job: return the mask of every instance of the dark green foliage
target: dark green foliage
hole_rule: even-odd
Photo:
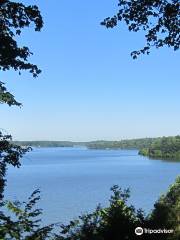
[[[7,240],[41,240],[52,239],[51,237],[53,236],[52,231],[55,226],[54,224],[42,227],[41,224],[41,219],[38,218],[42,215],[42,210],[40,209],[35,208],[36,203],[40,200],[40,192],[39,190],[35,190],[31,195],[29,198],[27,203],[23,202],[24,203],[17,202],[19,201],[14,202],[11,202],[7,201],[5,205],[10,212],[10,216],[5,216],[5,215],[1,213],[0,216],[0,239]]]
[[[23,70],[28,70],[35,78],[41,72],[39,68],[35,65],[29,62],[28,63],[28,59],[32,53],[27,46],[18,46],[17,39],[21,32],[25,27],[29,27],[31,24],[35,24],[35,31],[40,31],[43,25],[42,17],[39,10],[37,6],[25,6],[24,4],[7,0],[1,0],[0,3],[0,70],[6,71],[7,70],[14,69],[15,71],[19,71],[19,74]],[[8,92],[6,90],[1,81],[0,84],[0,103],[6,103],[11,106],[12,105],[20,105],[14,98],[14,96]]]
[[[168,193],[164,195],[155,203],[154,208],[149,215],[145,216],[142,210],[137,210],[137,212],[133,206],[128,206],[127,201],[129,197],[129,190],[122,191],[118,186],[115,186],[111,189],[113,192],[109,202],[109,206],[106,208],[101,208],[99,205],[94,212],[89,214],[85,214],[81,216],[76,220],[70,222],[69,225],[63,225],[60,235],[56,236],[56,240],[133,240],[137,239],[160,240],[180,240],[180,177],[178,177],[173,185],[169,188]],[[144,234],[138,237],[135,233],[135,227],[140,227],[148,229],[163,229],[174,230],[174,233],[168,234]]]
[[[166,195],[161,197],[157,202],[153,211],[147,218],[140,209],[136,211],[134,207],[128,205],[127,201],[129,197],[129,190],[122,191],[117,185],[112,188],[113,194],[110,199],[108,207],[103,208],[99,205],[93,213],[81,215],[77,220],[71,221],[69,225],[62,225],[60,234],[53,234],[54,224],[42,227],[40,218],[43,210],[36,208],[36,203],[40,200],[39,190],[34,191],[26,203],[4,201],[3,194],[6,181],[6,174],[7,166],[11,165],[15,167],[20,167],[20,159],[30,148],[20,146],[19,143],[13,143],[10,135],[3,135],[0,131],[0,205],[7,208],[10,212],[10,216],[0,210],[0,240],[46,240],[50,239],[55,240],[125,240],[146,239],[135,235],[134,231],[137,226],[154,228],[161,227],[173,228],[176,233],[172,236],[164,236],[160,239],[179,240],[179,232],[180,221],[179,217],[180,195],[180,179],[172,186]],[[114,27],[118,21],[124,20],[128,26],[130,31],[139,31],[141,28],[147,31],[147,45],[144,49],[131,53],[134,59],[141,53],[149,53],[149,49],[153,45],[158,48],[166,45],[172,47],[176,50],[179,48],[179,1],[148,1],[143,1],[119,1],[120,10],[115,17],[106,19],[102,24],[108,27]],[[12,69],[16,71],[28,70],[35,78],[40,72],[39,68],[35,65],[28,62],[28,58],[32,54],[27,46],[20,47],[17,43],[17,38],[23,28],[29,27],[32,22],[35,26],[35,31],[40,31],[43,25],[42,18],[37,6],[25,6],[24,4],[7,0],[0,0],[0,70],[6,71]],[[84,143],[90,148],[146,148],[143,153],[148,153],[151,145],[150,153],[158,145],[160,149],[155,149],[160,156],[162,151],[171,154],[179,151],[179,137],[174,141],[167,143],[166,138],[154,146],[153,139],[143,139],[126,141],[110,142],[102,141],[98,142]],[[3,83],[0,81],[0,103],[20,106],[21,104],[17,102],[12,94],[7,91]],[[156,237],[149,235],[148,239],[154,240]],[[56,142],[55,145],[58,147],[60,142]],[[41,143],[44,144],[51,144],[51,142]],[[25,146],[29,145],[26,141]],[[150,22],[153,17],[152,24]]]
[[[97,141],[85,142],[81,142],[61,141],[15,141],[14,143],[19,145],[22,146],[43,147],[66,147],[81,146],[85,146],[89,148],[90,149],[139,149],[150,146],[151,144],[155,139],[156,138],[144,138],[140,139],[123,140],[119,141],[107,141],[101,140]]]
[[[180,234],[180,177],[178,177],[175,183],[171,186],[166,194],[160,197],[160,199],[155,203],[154,208],[148,216],[145,216],[142,210],[136,210],[133,206],[128,204],[128,200],[130,195],[129,188],[123,191],[116,185],[111,188],[113,193],[109,201],[109,206],[103,209],[100,205],[91,213],[83,214],[77,219],[70,221],[69,225],[52,224],[48,226],[41,227],[41,218],[42,210],[36,208],[36,203],[40,200],[39,190],[34,191],[26,203],[14,202],[14,203],[6,201],[6,206],[11,213],[9,217],[1,213],[0,216],[0,239],[7,240],[56,240],[120,240],[118,239],[125,240],[145,239],[154,240],[179,240]],[[135,227],[140,227],[148,229],[174,229],[174,234],[144,234],[138,237],[135,233]],[[57,229],[60,225],[60,233],[57,233]],[[53,230],[56,229],[56,234]]]
[[[21,103],[17,102],[14,97],[11,93],[7,91],[6,87],[5,87],[3,82],[0,82],[0,103],[5,103],[9,105],[10,106],[12,105],[21,106]]]
[[[13,143],[18,145],[20,146],[24,146],[39,147],[73,147],[74,145],[74,143],[73,142],[63,141],[13,141]]]
[[[16,35],[21,35],[21,29],[26,28],[24,27],[29,27],[31,23],[35,23],[35,30],[40,31],[43,25],[42,18],[37,6],[25,6],[24,4],[10,1],[8,0],[2,0],[0,4],[0,11],[1,15],[0,20],[0,40],[1,44],[0,51],[0,70],[9,70],[11,67],[15,70],[29,70],[35,78],[39,74],[40,70],[38,69],[36,65],[31,64],[27,62],[28,57],[32,54],[28,47],[19,47],[15,39]]]
[[[66,147],[81,146],[85,146],[90,149],[140,149],[139,154],[146,156],[160,158],[167,158],[180,159],[180,138],[178,135],[177,137],[149,138],[135,139],[116,141],[107,141],[99,140],[101,141],[83,142],[79,142],[57,141],[18,141],[12,142],[15,144],[20,146],[43,147]]]
[[[168,191],[164,196],[163,194],[155,204],[152,212],[149,217],[150,218],[149,222],[149,226],[153,229],[161,228],[172,229],[174,230],[174,234],[170,236],[171,237],[166,239],[169,239],[176,240],[180,239],[180,175],[176,180],[174,184],[171,185]]]
[[[113,17],[109,17],[104,20],[101,24],[108,28],[112,28],[117,26],[118,22],[124,22],[128,27],[129,31],[133,31],[136,32],[141,30],[145,31],[146,46],[140,50],[131,52],[131,54],[134,59],[141,54],[149,54],[151,47],[159,48],[165,46],[171,47],[175,50],[178,50],[180,45],[180,5],[179,0],[119,0],[118,7],[118,11]]]
[[[165,137],[159,138],[152,142],[149,147],[143,148],[139,151],[139,154],[147,156],[154,158],[163,158],[176,159],[180,159],[180,136],[177,136],[173,137]]]
[[[0,131],[0,208],[1,206],[0,215],[0,240],[11,240],[15,239],[19,240],[23,239],[30,240],[41,240],[47,239],[52,228],[52,226],[41,228],[40,229],[39,220],[33,220],[41,214],[41,209],[32,210],[34,206],[39,199],[37,195],[40,191],[35,191],[31,196],[27,204],[26,203],[23,210],[21,205],[18,201],[14,203],[10,202],[6,202],[3,195],[6,182],[6,176],[7,166],[10,165],[20,168],[20,158],[32,148],[26,147],[22,147],[13,143],[11,135],[4,135]],[[37,66],[29,62],[28,59],[32,54],[27,46],[19,46],[17,42],[18,36],[21,35],[21,30],[33,23],[35,26],[35,31],[40,31],[43,25],[42,18],[37,6],[25,6],[24,4],[7,0],[1,0],[0,3],[0,70],[4,71],[12,69],[21,73],[22,70],[27,70],[36,78],[41,71]],[[20,106],[21,104],[15,100],[14,96],[9,92],[7,90],[3,82],[0,81],[0,103],[7,103],[9,106],[13,105]],[[4,209],[5,205],[15,216],[15,220],[5,214]]]
[[[9,165],[11,165],[19,168],[21,164],[20,163],[20,159],[26,152],[31,150],[32,149],[28,147],[28,148],[21,147],[17,145],[16,145],[11,142],[12,138],[10,135],[3,135],[1,131],[0,134],[0,204],[2,204],[3,194],[4,189],[6,181],[5,179],[7,167]]]
[[[150,146],[151,144],[155,139],[156,138],[143,138],[141,139],[132,139],[128,140],[114,141],[97,141],[86,143],[86,146],[91,149],[139,149]]]
[[[111,240],[137,239],[134,231],[137,226],[142,226],[144,221],[144,216],[141,210],[136,211],[134,207],[127,205],[127,201],[129,197],[129,190],[127,189],[123,191],[117,186],[115,186],[111,189],[113,193],[109,201],[109,207],[105,208],[101,208],[99,205],[93,213],[89,214],[85,214],[79,217],[79,219],[70,222],[70,224],[62,227],[61,237],[56,238],[62,240],[106,240],[113,239]]]

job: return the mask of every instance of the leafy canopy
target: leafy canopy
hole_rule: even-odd
[[[5,103],[9,105],[10,106],[12,105],[21,106],[21,103],[17,102],[14,97],[11,93],[7,91],[6,87],[5,87],[3,82],[0,82],[0,103]]]
[[[31,150],[31,148],[27,147],[27,148],[16,145],[11,142],[12,138],[11,135],[3,135],[3,134],[0,130],[0,205],[2,205],[3,195],[4,190],[6,183],[6,178],[7,166],[10,165],[14,166],[19,168],[21,164],[20,162],[20,158],[22,158],[25,153]]]
[[[137,239],[134,231],[136,227],[143,225],[144,221],[144,215],[142,210],[136,210],[132,205],[128,207],[127,201],[130,196],[130,192],[129,189],[125,189],[124,191],[116,185],[111,188],[112,194],[109,200],[109,206],[105,208],[98,206],[94,212],[87,214],[80,215],[78,219],[71,221],[69,225],[61,225],[62,230],[60,235],[59,240],[109,240],[111,239],[116,240],[123,239],[121,240],[130,239]]]
[[[150,145],[143,148],[139,151],[139,154],[155,158],[167,158],[171,160],[175,159],[178,160],[180,159],[180,136],[177,136],[173,137],[164,137],[155,139]]]
[[[19,239],[28,240],[46,240],[55,239],[50,237],[54,236],[53,235],[52,231],[55,224],[53,224],[46,226],[41,227],[41,221],[40,217],[42,213],[42,210],[35,207],[37,203],[40,199],[40,192],[37,188],[31,195],[28,199],[28,201],[22,203],[18,201],[14,202],[6,201],[6,206],[10,214],[10,216],[5,215],[2,213],[0,213],[1,224],[0,225],[0,239],[11,240],[21,240]]]
[[[142,49],[132,52],[131,55],[134,59],[141,54],[149,54],[151,47],[159,48],[165,46],[171,47],[175,50],[178,50],[180,45],[180,4],[179,0],[119,0],[118,7],[118,11],[113,17],[109,17],[105,19],[100,23],[108,28],[112,28],[117,26],[118,22],[124,21],[128,27],[129,31],[133,31],[136,32],[141,30],[145,30],[146,45]]]
[[[19,46],[17,40],[17,36],[21,35],[22,29],[28,27],[33,23],[35,31],[40,31],[43,26],[43,22],[42,17],[39,10],[37,6],[25,6],[24,4],[7,0],[1,0],[0,3],[0,63],[0,70],[4,71],[12,69],[21,73],[22,70],[26,70],[30,72],[34,76],[32,77],[37,77],[41,71],[36,65],[29,62],[28,58],[33,54],[27,46]],[[15,100],[13,95],[7,91],[2,82],[0,80],[0,103],[7,103],[9,106],[14,105],[22,105]]]

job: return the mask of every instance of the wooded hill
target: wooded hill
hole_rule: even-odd
[[[68,147],[85,146],[89,149],[135,149],[139,150],[139,154],[142,155],[157,158],[174,158],[180,159],[180,136],[177,136],[173,137],[168,137],[150,138],[132,139],[128,140],[112,141],[107,141],[103,140],[87,142],[82,142],[60,141],[16,141],[12,143],[23,146],[40,147]]]
[[[139,154],[146,156],[148,156],[154,158],[167,158],[180,159],[180,136],[177,136],[173,137],[165,137],[159,138],[152,142],[149,147],[143,148],[139,151]]]

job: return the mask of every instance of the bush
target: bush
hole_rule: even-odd
[[[40,196],[40,192],[39,190],[35,190],[31,195],[29,198],[27,203],[23,202],[24,203],[17,202],[19,201],[13,202],[6,201],[5,205],[8,211],[9,209],[10,213],[10,217],[6,215],[1,212],[0,217],[0,240],[39,240],[54,239],[52,238],[53,236],[52,231],[55,226],[54,224],[47,226],[42,227],[41,224],[41,219],[37,218],[42,215],[42,210],[40,209],[36,209],[35,207],[38,200],[39,202]]]
[[[130,197],[130,193],[129,189],[125,189],[124,191],[116,185],[111,188],[112,194],[109,200],[109,206],[103,209],[99,204],[97,207],[92,213],[87,213],[80,216],[76,219],[71,221],[68,225],[63,225],[53,224],[43,227],[41,225],[41,220],[42,210],[35,208],[37,202],[40,198],[40,194],[39,190],[34,191],[27,203],[13,202],[6,202],[6,206],[11,212],[10,216],[6,216],[1,213],[0,216],[0,240],[79,240],[134,240],[138,239],[159,240],[179,240],[180,238],[180,175],[169,189],[166,195],[161,196],[154,206],[154,208],[150,214],[146,216],[141,209],[136,210],[133,205],[128,205],[127,201]],[[140,227],[150,229],[174,229],[174,234],[144,234],[138,237],[135,233],[135,227]],[[59,233],[56,232],[59,228]]]

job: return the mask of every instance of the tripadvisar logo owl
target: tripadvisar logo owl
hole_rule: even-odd
[[[142,235],[143,233],[143,228],[139,227],[138,226],[135,230],[135,234],[138,235]]]

